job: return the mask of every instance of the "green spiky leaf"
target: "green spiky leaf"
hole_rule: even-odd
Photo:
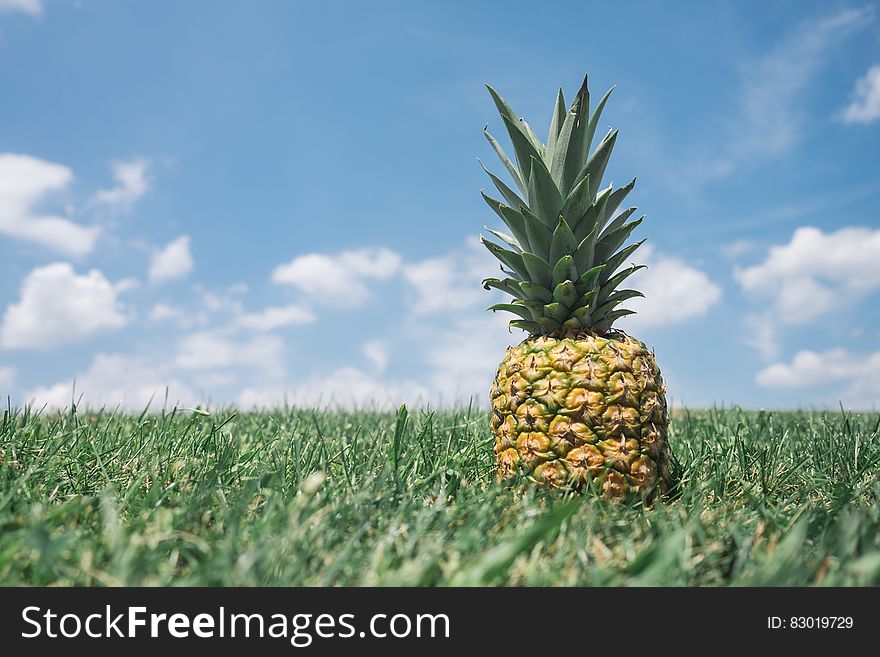
[[[533,158],[528,186],[529,209],[543,222],[552,229],[556,226],[563,201],[560,192],[541,158]]]
[[[508,303],[499,303],[488,307],[488,310],[493,311],[504,311],[513,313],[525,320],[532,321],[532,313],[526,308],[520,305]]]
[[[606,208],[606,216],[610,216],[615,213],[622,202],[634,187],[636,183],[636,178],[633,178],[631,182],[615,191],[610,196]]]
[[[524,181],[521,178],[520,172],[507,155],[501,146],[493,136],[484,127],[484,134],[489,142],[504,165],[522,194],[526,194],[526,189]]]
[[[616,320],[625,316],[635,314],[635,312],[627,309],[620,309],[608,313],[605,317],[598,321],[593,325],[595,330],[598,332],[603,333],[608,331]]]
[[[588,79],[586,75],[578,92],[577,104],[573,103],[571,110],[577,117],[573,128],[566,160],[565,171],[565,177],[563,183],[563,187],[566,193],[578,183],[575,177],[587,159],[589,152],[589,141],[591,137],[589,133],[589,123],[590,97],[587,84]]]
[[[552,293],[547,287],[539,284],[528,281],[522,281],[518,283],[520,289],[527,299],[540,301],[544,303],[548,303],[552,301]]]
[[[525,201],[514,191],[490,171],[485,166],[478,158],[478,162],[489,177],[495,186],[502,195],[509,206],[514,207],[518,207],[525,204]]]
[[[548,333],[558,331],[562,328],[562,322],[546,315],[535,319],[535,321],[541,326],[544,331]]]
[[[605,210],[608,198],[611,190],[607,189],[597,195],[594,202],[587,210],[574,231],[576,239],[580,241],[594,230],[597,230],[597,234],[602,230],[602,220],[605,215]]]
[[[603,264],[594,267],[583,273],[579,278],[577,282],[577,287],[582,290],[586,291],[592,289],[596,284],[607,265]]]
[[[603,110],[609,98],[615,87],[613,85],[604,95],[597,105],[595,110],[590,118],[587,130],[584,136],[584,150],[589,151],[593,139]]]
[[[503,204],[499,203],[497,207],[497,213],[516,239],[523,250],[531,248],[529,240],[528,233],[526,229],[525,220],[521,214],[512,208]]]
[[[548,136],[545,151],[545,159],[552,162],[552,155],[556,144],[557,138],[561,130],[566,116],[566,112],[564,100],[563,90],[561,87],[558,92],[553,114],[548,132]]]
[[[529,178],[533,159],[542,159],[539,148],[532,144],[520,128],[521,121],[517,121],[513,122],[506,117],[502,117],[509,136],[513,145],[520,176],[524,182]]]
[[[569,223],[570,227],[574,230],[581,219],[594,200],[590,193],[590,188],[589,175],[570,191],[563,204],[560,213]]]
[[[514,320],[509,323],[510,327],[522,329],[532,335],[536,335],[543,332],[542,326],[536,322],[524,320]]]
[[[614,273],[620,266],[640,245],[644,243],[644,239],[623,249],[606,260],[606,269],[600,274],[600,284],[604,284]]]
[[[596,237],[598,230],[598,226],[594,226],[592,232],[584,238],[578,245],[573,257],[577,271],[582,272],[588,270],[592,264],[596,241]]]
[[[534,215],[530,211],[526,206],[520,206],[520,213],[524,220],[524,227],[528,240],[530,246],[529,250],[545,259],[549,257],[550,250],[550,246],[552,239],[552,229]]]
[[[573,256],[567,255],[559,259],[553,267],[551,281],[551,287],[554,287],[565,280],[573,280],[577,278],[577,270],[575,267]]]
[[[582,134],[586,126],[586,119],[589,109],[589,94],[586,83],[587,77],[579,89],[565,118],[553,151],[552,157],[549,161],[551,174],[563,195],[567,195],[572,188],[577,182],[576,176],[586,157],[586,152],[581,152],[578,146],[582,141]]]
[[[541,142],[526,122],[522,118],[517,116],[513,109],[488,83],[485,88],[488,89],[496,108],[505,124],[509,124],[508,131],[512,128],[514,129],[525,138],[536,152],[540,153],[542,149]]]
[[[529,279],[529,273],[524,264],[523,257],[525,253],[521,254],[505,249],[494,243],[487,240],[481,236],[480,239],[482,244],[499,260],[517,275],[524,279]]]
[[[519,299],[524,299],[528,298],[519,286],[520,281],[510,278],[506,279],[488,278],[482,281],[484,289],[488,290],[492,288],[498,289],[510,295]]]
[[[546,287],[551,285],[552,279],[552,270],[548,262],[543,258],[533,253],[527,252],[523,252],[521,255],[522,262],[528,274],[528,280],[535,282]]]
[[[591,312],[589,306],[585,305],[577,309],[572,313],[573,317],[579,321],[583,326],[591,326],[592,322]]]
[[[635,212],[636,208],[632,207],[622,212],[604,228],[599,238],[600,241],[613,231],[623,226],[629,217]]]
[[[574,283],[570,280],[566,280],[561,282],[554,288],[553,295],[554,302],[563,304],[566,308],[571,309],[577,303],[578,297],[577,291]]]
[[[601,284],[600,290],[596,300],[597,304],[605,303],[610,298],[617,287],[627,278],[639,270],[646,268],[646,265],[634,265],[616,274],[607,281]]]
[[[544,315],[552,318],[561,323],[567,320],[569,316],[569,309],[558,302],[553,302],[544,306]],[[535,321],[539,321],[538,317]]]
[[[601,237],[597,243],[595,251],[595,257],[597,261],[605,261],[611,254],[616,252],[628,238],[634,229],[642,223],[642,217],[634,221],[629,222]]]
[[[505,233],[491,229],[485,226],[483,228],[493,235],[507,244],[517,253],[521,253],[523,250],[520,245],[514,237]]]
[[[541,142],[522,118],[518,116],[506,102],[490,85],[486,85],[499,113],[503,119],[506,119],[519,129],[523,135],[527,138],[536,150],[540,152],[542,148]]]
[[[600,185],[618,134],[617,129],[610,133],[604,138],[595,152],[587,163],[585,175],[589,175],[591,179],[591,185],[598,191]]]
[[[578,244],[568,224],[561,216],[552,236],[549,255],[549,262],[556,262],[565,255],[571,256],[577,250]]]
[[[608,297],[608,302],[614,301],[618,303],[634,298],[644,298],[645,295],[640,291],[631,289],[617,290]]]

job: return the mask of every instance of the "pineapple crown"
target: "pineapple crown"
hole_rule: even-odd
[[[492,135],[484,128],[485,136],[508,171],[519,194],[482,166],[504,199],[504,203],[480,192],[512,234],[485,228],[509,249],[482,237],[481,241],[500,262],[506,279],[489,278],[482,282],[485,288],[498,288],[514,297],[511,303],[495,304],[488,309],[508,311],[520,317],[509,324],[533,334],[574,333],[586,330],[601,334],[607,333],[616,319],[634,312],[618,307],[624,300],[645,295],[633,289],[617,289],[625,279],[645,265],[636,265],[617,271],[643,241],[622,246],[644,217],[630,221],[634,207],[613,215],[635,184],[635,179],[619,189],[599,188],[618,132],[610,129],[590,155],[592,141],[601,113],[614,87],[604,95],[591,115],[586,76],[567,112],[561,87],[558,93],[546,144],[542,144],[527,123],[517,115],[491,86],[487,86],[507,130],[515,155],[515,165]]]

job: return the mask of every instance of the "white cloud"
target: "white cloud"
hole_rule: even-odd
[[[403,403],[414,405],[429,404],[446,407],[466,403],[472,398],[481,406],[488,406],[488,394],[495,371],[504,356],[506,347],[521,341],[526,335],[519,331],[509,332],[506,326],[509,318],[500,313],[480,313],[460,318],[452,327],[438,326],[428,323],[411,327],[399,345],[402,350],[411,349],[419,356],[406,359],[418,376],[391,378],[382,375],[387,365],[389,342],[384,340],[370,341],[362,346],[362,352],[375,368],[372,373],[353,367],[338,368],[327,373],[318,371],[297,384],[246,387],[237,399],[238,405],[245,408],[286,404],[299,407],[320,406],[339,406],[345,408],[374,407],[391,410]]]
[[[38,387],[26,394],[25,399],[38,407],[45,405],[51,408],[65,408],[73,401],[94,408],[119,406],[128,410],[143,410],[152,399],[152,409],[163,407],[167,390],[169,406],[181,403],[185,406],[195,405],[197,397],[188,387],[170,372],[166,364],[153,358],[115,354],[99,354],[95,356],[88,370],[75,378],[46,387]]]
[[[851,405],[862,407],[876,407],[880,398],[880,351],[869,354],[854,354],[842,348],[838,348],[820,352],[806,350],[798,352],[790,364],[775,363],[760,371],[755,378],[759,385],[770,388],[806,388],[820,386],[826,388],[833,382],[843,382],[849,384],[842,396],[843,401]]]
[[[636,260],[648,265],[647,269],[639,270],[623,283],[622,288],[631,288],[641,291],[646,298],[634,298],[621,305],[634,311],[636,315],[622,319],[627,324],[641,328],[666,326],[705,315],[712,306],[718,302],[722,294],[721,288],[704,273],[676,257],[656,253],[651,245],[644,245],[636,254]]]
[[[369,291],[363,279],[386,280],[398,272],[401,264],[401,258],[397,253],[385,248],[365,248],[365,249],[345,251],[332,255],[314,253],[298,256],[288,263],[277,267],[272,274],[272,281],[278,284],[293,285],[316,300],[332,305],[353,307],[361,305],[369,296]]]
[[[152,307],[148,315],[150,320],[157,323],[172,320],[178,320],[181,316],[181,311],[167,304],[159,302]]]
[[[77,275],[69,263],[56,263],[33,269],[22,283],[20,300],[6,309],[0,329],[0,345],[6,348],[45,348],[80,342],[98,333],[120,328],[126,325],[127,318],[118,300],[119,289],[108,281],[100,271],[92,270],[83,275]]]
[[[362,351],[364,355],[374,366],[377,373],[381,374],[387,367],[390,357],[390,350],[387,342],[380,340],[373,340],[363,344]]]
[[[188,330],[197,327],[204,327],[222,325],[228,331],[234,331],[240,328],[247,328],[259,330],[258,326],[260,313],[250,314],[245,322],[251,326],[240,326],[239,323],[245,315],[244,305],[239,297],[247,291],[247,286],[243,284],[236,284],[217,291],[206,290],[201,285],[197,284],[192,287],[196,295],[195,304],[187,305],[182,303],[176,306],[163,302],[156,303],[150,310],[148,316],[152,322],[172,322],[179,328]],[[273,311],[263,318],[267,322],[279,319]]]
[[[512,317],[507,313],[497,312],[477,315],[459,319],[452,328],[437,330],[427,329],[421,337],[421,349],[429,366],[428,377],[432,394],[431,399],[443,405],[466,403],[473,397],[480,405],[487,405],[489,392],[496,369],[504,357],[506,348],[523,340],[527,335],[519,330],[510,330],[507,325]]]
[[[90,253],[99,234],[98,228],[81,226],[64,217],[41,213],[35,208],[50,195],[64,190],[72,180],[74,174],[68,167],[22,154],[2,153],[0,157],[0,234],[37,243],[51,250],[72,256],[81,256]]]
[[[11,388],[15,380],[16,373],[14,368],[10,367],[0,367],[0,391]]]
[[[154,282],[163,282],[178,279],[186,276],[193,269],[193,260],[190,248],[190,237],[182,235],[169,243],[164,247],[153,252],[149,268],[149,281]]]
[[[125,211],[130,210],[134,203],[146,193],[149,187],[147,172],[150,165],[149,160],[137,158],[132,160],[116,162],[112,165],[113,175],[116,185],[108,189],[99,190],[92,199],[92,204],[106,206],[119,211]]]
[[[43,6],[41,0],[0,0],[0,12],[22,12],[35,17],[40,16],[43,12]]]
[[[773,304],[775,322],[798,323],[809,321],[844,303],[880,289],[880,230],[850,226],[828,234],[814,227],[801,227],[796,230],[788,244],[772,247],[764,263],[743,269],[737,269],[734,274],[744,291],[756,297],[769,298]]]
[[[735,260],[753,251],[756,247],[755,243],[751,240],[745,239],[740,239],[724,245],[721,247],[721,251],[725,258],[731,260]]]
[[[214,331],[203,331],[186,336],[179,341],[174,362],[175,366],[184,370],[207,370],[238,366],[243,366],[256,369],[270,377],[282,377],[285,371],[283,364],[284,343],[281,339],[273,335],[261,335],[245,340],[240,341]]]
[[[857,81],[853,101],[842,111],[841,120],[847,123],[857,123],[868,124],[880,118],[880,65],[873,65],[864,76]]]
[[[207,312],[213,314],[221,314],[229,316],[236,316],[243,313],[243,304],[237,297],[246,291],[246,286],[243,291],[237,286],[232,286],[219,293],[208,291],[201,291],[201,301],[202,305]]]
[[[761,314],[747,314],[744,320],[744,329],[742,336],[743,343],[753,348],[766,360],[777,358],[779,354],[779,338],[778,323],[771,312]]]
[[[411,299],[411,312],[415,318],[440,312],[457,311],[473,306],[490,298],[480,285],[480,281],[494,274],[497,268],[497,262],[486,250],[476,236],[468,239],[465,250],[458,250],[444,256],[424,260],[413,264],[405,265],[402,270],[404,279],[408,282],[414,293]]]
[[[185,335],[172,350],[158,340],[147,350],[134,354],[97,354],[89,368],[76,376],[51,385],[37,387],[26,394],[24,400],[56,407],[69,406],[75,388],[77,398],[82,395],[84,404],[90,407],[119,405],[128,410],[142,410],[151,397],[155,399],[154,409],[163,405],[167,387],[169,404],[181,404],[187,407],[208,402],[222,404],[233,402],[242,389],[254,385],[263,385],[270,388],[279,386],[285,375],[283,342],[277,337],[264,335],[242,340],[216,330]]]
[[[270,331],[279,328],[292,325],[300,325],[314,322],[317,318],[312,310],[303,306],[293,304],[283,307],[269,307],[257,313],[243,314],[237,321],[237,326],[247,329],[259,331]]]
[[[237,404],[243,408],[279,406],[285,404],[296,407],[315,407],[368,408],[393,409],[404,403],[415,406],[420,405],[430,398],[430,392],[416,381],[383,381],[358,369],[349,367],[310,377],[300,384],[286,388],[282,386],[257,388],[253,387],[245,388],[238,397]]]

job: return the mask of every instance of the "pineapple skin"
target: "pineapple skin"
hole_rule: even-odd
[[[669,471],[668,418],[664,383],[652,352],[640,341],[621,333],[603,337],[585,334],[533,336],[508,350],[496,373],[491,393],[492,416],[491,420],[499,478],[508,478],[519,472],[544,485],[552,487],[594,488],[605,499],[651,498],[668,490],[671,484]]]

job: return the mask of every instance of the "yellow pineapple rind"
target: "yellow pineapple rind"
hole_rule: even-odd
[[[521,471],[538,483],[554,487],[595,488],[604,499],[623,499],[632,496],[650,498],[667,490],[670,484],[667,409],[664,383],[652,352],[641,342],[622,333],[603,337],[591,335],[530,337],[515,347],[510,347],[498,369],[491,392],[492,420],[499,477],[504,478]]]

